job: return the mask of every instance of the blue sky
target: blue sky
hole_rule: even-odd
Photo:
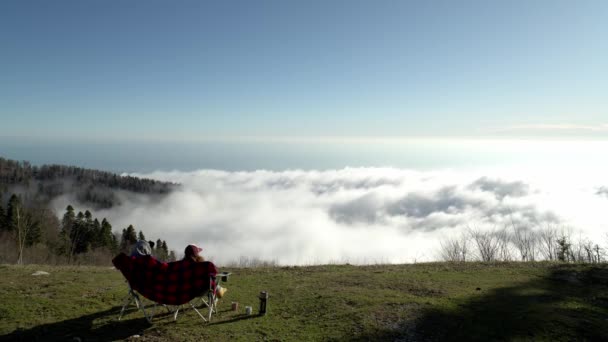
[[[608,134],[608,1],[236,1],[212,3],[208,1],[1,1],[0,14],[0,136],[115,140],[119,139],[186,140],[246,137],[390,136],[394,137],[447,136],[573,136],[605,138]]]

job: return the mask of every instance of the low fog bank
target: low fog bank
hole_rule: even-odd
[[[159,172],[130,175],[183,184],[180,188],[160,200],[141,195],[116,193],[123,198],[120,206],[95,212],[95,216],[108,218],[117,232],[132,223],[138,231],[142,229],[149,238],[163,237],[179,256],[187,244],[196,243],[203,247],[205,256],[220,264],[230,263],[242,257],[255,258],[285,264],[351,263],[355,264],[429,261],[438,259],[440,241],[471,228],[483,230],[507,226],[528,229],[539,229],[548,225],[571,230],[599,243],[604,243],[608,219],[602,214],[608,204],[608,196],[600,173],[561,171],[549,170],[532,173],[528,170],[443,171],[417,171],[388,168],[345,168],[338,170],[316,171],[289,170],[280,172],[272,171],[232,172],[214,170]],[[52,203],[61,216],[66,206],[73,199],[62,197]],[[82,205],[76,210],[87,209]]]

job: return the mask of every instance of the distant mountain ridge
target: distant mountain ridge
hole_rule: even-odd
[[[45,204],[62,195],[71,194],[81,203],[90,205],[99,209],[112,207],[120,203],[115,191],[121,190],[135,193],[161,196],[167,194],[180,185],[178,184],[137,177],[119,175],[111,172],[55,164],[35,166],[26,161],[16,161],[0,157],[0,199],[4,194],[15,193],[23,194],[27,201],[41,204]]]

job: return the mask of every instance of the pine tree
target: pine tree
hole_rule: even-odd
[[[101,225],[97,218],[94,218],[91,227],[90,235],[91,235],[90,241],[91,245],[92,248],[96,248],[103,247],[103,243],[101,233]]]
[[[112,227],[110,223],[104,218],[101,223],[100,235],[99,239],[101,244],[101,246],[105,247],[113,251],[113,240],[115,239],[113,234],[112,233]]]
[[[29,210],[24,212],[27,217],[26,220],[30,226],[27,229],[27,233],[25,237],[25,243],[27,247],[32,246],[42,241],[42,234],[40,218],[35,217],[33,211]]]
[[[124,228],[120,236],[120,241],[119,248],[120,252],[127,253],[128,251],[128,242],[126,239],[126,228]]]
[[[140,230],[138,234],[138,240],[146,240],[146,239],[142,231]]]
[[[163,240],[162,243],[162,249],[164,253],[164,254],[168,256],[169,252],[169,251],[166,241]]]
[[[3,205],[2,204],[2,195],[0,192],[0,232],[4,231],[5,229],[6,216]]]
[[[59,254],[67,255],[71,258],[72,245],[70,236],[75,222],[75,218],[74,209],[70,204],[66,208],[66,212],[63,217],[61,223],[61,230],[59,236]]]
[[[159,239],[155,242],[155,247],[153,251],[153,255],[158,259],[160,260],[167,261],[169,257],[169,250],[168,250],[166,241]]]
[[[86,223],[88,224],[92,224],[93,220],[93,218],[91,212],[88,210],[86,210],[84,214],[84,218]]]
[[[71,231],[70,237],[71,243],[71,253],[72,255],[84,253],[88,251],[90,243],[89,236],[90,236],[87,221],[84,213],[80,212],[76,215],[76,219]]]
[[[92,215],[87,215],[79,212],[76,216],[70,235],[71,246],[70,250],[72,255],[86,253],[91,249],[92,245],[93,236],[92,232],[93,228],[93,224]]]
[[[87,246],[85,248],[86,252],[95,244],[94,239],[95,241],[95,225],[93,217],[90,211],[86,210],[84,214],[84,224],[83,245]]]
[[[5,225],[7,230],[13,232],[17,231],[17,217],[18,211],[21,207],[21,200],[16,194],[12,194],[10,198],[7,206],[6,221]]]
[[[156,258],[160,260],[164,260],[162,246],[162,240],[158,238],[155,244],[155,248],[153,250],[153,254]]]
[[[119,244],[117,236],[114,234],[112,234],[111,242],[111,246],[110,248],[113,253],[118,253],[120,249],[119,246]]]
[[[137,242],[137,235],[133,225],[129,225],[126,229],[123,229],[121,238],[120,249],[121,252],[128,253],[130,252],[131,246]]]
[[[135,244],[137,241],[137,237],[136,232],[133,226],[134,225],[129,225],[126,230],[126,239],[129,243],[130,244]]]
[[[69,204],[66,208],[66,212],[63,217],[61,222],[62,228],[62,232],[64,232],[68,235],[69,235],[71,231],[75,221],[75,217],[74,208],[70,205]]]

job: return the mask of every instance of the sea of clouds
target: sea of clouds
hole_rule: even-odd
[[[550,225],[606,245],[608,229],[608,189],[602,172],[576,169],[513,169],[466,171],[419,171],[391,168],[344,168],[324,171],[304,170],[231,172],[215,170],[156,172],[131,175],[181,183],[177,190],[161,200],[125,194],[121,205],[108,210],[95,211],[94,216],[108,218],[117,232],[130,224],[144,231],[149,239],[163,238],[180,255],[187,244],[195,243],[203,247],[205,255],[221,265],[243,258],[256,258],[288,265],[331,263],[397,263],[438,260],[441,240],[459,234],[467,229],[492,229],[506,226],[537,230]],[[64,197],[55,203],[58,213],[62,212],[69,199]]]

